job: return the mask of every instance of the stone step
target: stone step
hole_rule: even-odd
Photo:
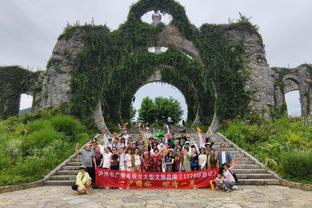
[[[75,180],[49,180],[44,182],[45,185],[56,186],[69,186],[74,184],[75,182]]]
[[[235,168],[240,169],[257,169],[262,167],[256,164],[240,164],[238,163]]]
[[[56,172],[56,175],[76,175],[78,172],[78,170],[60,170]]]
[[[76,175],[53,175],[55,176],[51,176],[50,180],[75,180],[76,179]]]
[[[237,178],[240,179],[269,179],[274,178],[274,176],[270,174],[260,173],[250,173],[252,174],[248,173],[250,174],[236,174]]]
[[[255,174],[264,173],[268,172],[266,170],[261,168],[256,168],[258,169],[234,169],[234,173],[239,174]]]
[[[78,170],[80,166],[65,166],[61,169],[66,170]]]
[[[238,185],[279,185],[280,183],[278,179],[239,179],[238,181]]]
[[[81,160],[79,161],[71,161],[66,164],[66,166],[81,166]]]

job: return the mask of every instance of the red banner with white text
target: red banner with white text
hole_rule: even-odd
[[[101,187],[129,188],[132,189],[182,189],[203,188],[210,187],[210,182],[216,178],[218,174],[218,169],[212,169],[199,171],[185,172],[168,172],[164,173],[160,172],[143,172],[121,171],[112,170],[106,169],[102,169],[98,168],[96,171],[96,186]]]

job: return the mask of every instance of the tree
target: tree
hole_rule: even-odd
[[[142,102],[141,104],[141,108],[139,110],[139,119],[143,121],[143,122],[150,123],[154,123],[156,119],[156,110],[155,105],[153,101],[153,100],[148,97],[145,97]]]
[[[141,107],[139,111],[139,119],[145,122],[152,123],[158,122],[159,123],[166,123],[168,117],[171,117],[174,123],[178,123],[182,119],[183,111],[180,105],[179,101],[176,100],[171,97],[170,98],[158,97],[153,101],[153,100],[147,97],[145,97],[142,102]]]

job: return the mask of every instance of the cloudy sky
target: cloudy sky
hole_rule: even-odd
[[[62,32],[67,23],[74,23],[78,21],[81,23],[90,22],[94,19],[95,24],[105,24],[113,30],[118,28],[119,24],[123,23],[126,19],[130,4],[137,2],[133,0],[36,0],[0,0],[0,65],[20,65],[28,68],[32,70],[44,69],[55,45],[57,38]],[[205,23],[227,23],[229,19],[237,19],[239,11],[246,16],[251,17],[251,21],[259,26],[266,48],[268,62],[272,66],[294,67],[304,63],[312,63],[312,1],[308,0],[262,0],[262,1],[250,0],[178,0],[184,7],[191,22],[198,27]],[[140,89],[141,97],[145,96],[149,94],[157,95],[159,85],[152,84],[147,90]],[[176,92],[165,85],[162,95],[175,95],[183,100]],[[295,95],[291,95],[291,102],[295,103],[298,99]],[[23,101],[22,106],[29,105],[29,101]]]

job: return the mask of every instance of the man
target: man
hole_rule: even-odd
[[[113,148],[112,147],[112,138],[109,133],[109,131],[106,127],[103,131],[103,135],[102,139],[104,140],[104,146],[107,147]]]
[[[92,162],[94,155],[94,151],[92,151],[92,143],[88,143],[85,147],[84,149],[79,150],[79,144],[76,145],[76,153],[82,155],[82,166],[86,167],[86,170],[91,178],[92,178],[93,182],[95,182],[95,172],[93,168],[93,164]]]
[[[103,168],[106,169],[110,169],[111,161],[111,159],[112,153],[111,153],[109,148],[107,147],[105,147],[103,157]]]
[[[76,187],[73,186],[73,190],[76,190],[78,194],[82,194],[85,193],[90,194],[91,192],[91,178],[88,173],[87,171],[86,173],[87,168],[85,166],[81,166],[79,169],[79,171],[76,177],[76,181],[75,183]]]
[[[220,150],[217,155],[217,158],[219,162],[220,172],[221,174],[223,170],[223,164],[227,163],[231,164],[233,159],[231,153],[227,151],[226,150],[226,145],[223,143],[221,143],[220,146]]]

